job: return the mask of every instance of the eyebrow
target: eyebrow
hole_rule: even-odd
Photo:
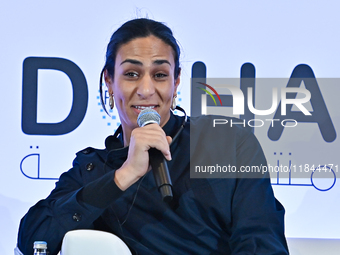
[[[143,63],[137,60],[133,59],[125,59],[120,65],[124,64],[125,63],[129,63],[142,66],[143,64]],[[154,64],[159,65],[161,65],[165,63],[170,65],[171,67],[171,63],[167,60],[163,59],[158,59],[160,60],[156,60],[152,63]]]
[[[161,65],[165,63],[170,65],[171,67],[171,64],[168,60],[162,59],[158,60],[155,60],[153,63],[157,65]]]

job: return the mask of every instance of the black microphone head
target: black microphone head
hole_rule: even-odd
[[[149,124],[156,123],[159,125],[160,123],[160,118],[161,118],[159,114],[154,109],[148,108],[144,108],[139,114],[137,120],[137,125],[138,123],[139,127],[142,127]]]

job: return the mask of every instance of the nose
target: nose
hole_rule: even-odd
[[[150,97],[154,94],[155,94],[155,85],[153,79],[148,75],[144,75],[142,79],[140,81],[138,85],[137,92],[137,93],[141,98],[146,99]]]

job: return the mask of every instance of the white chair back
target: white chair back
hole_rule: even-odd
[[[110,233],[101,231],[91,230],[74,230],[66,233],[63,240],[61,251],[60,255],[90,255],[99,254],[122,255],[131,255],[130,251],[126,244],[118,237]]]
[[[14,255],[23,255],[19,249],[18,247],[15,247],[14,251]]]

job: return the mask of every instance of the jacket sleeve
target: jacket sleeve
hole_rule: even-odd
[[[284,207],[275,199],[269,178],[269,174],[260,172],[251,174],[247,173],[242,174],[237,180],[234,192],[232,206],[232,213],[233,217],[232,224],[232,235],[230,239],[230,245],[232,249],[232,254],[245,255],[257,254],[266,255],[273,254],[280,255],[284,255],[288,254],[288,250],[284,233]],[[237,165],[238,169],[247,166],[267,166],[266,160],[261,147],[254,135],[250,132],[239,144],[237,148]]]
[[[79,163],[75,159],[72,169],[62,175],[57,183],[55,188],[47,198],[42,200],[35,204],[21,220],[18,235],[18,248],[26,255],[33,254],[33,242],[39,240],[46,241],[50,255],[54,255],[58,253],[60,249],[62,240],[67,231],[78,229],[92,229],[94,221],[102,214],[105,209],[113,200],[121,195],[122,191],[114,184],[114,171],[111,171],[84,185],[82,173]],[[98,204],[91,201],[102,201]]]

